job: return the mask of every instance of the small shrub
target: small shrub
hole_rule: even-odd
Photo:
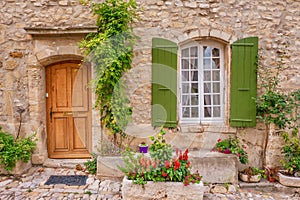
[[[92,159],[85,162],[84,165],[86,167],[90,174],[96,174],[97,170],[97,155],[93,153],[92,155]]]
[[[26,163],[31,159],[32,152],[36,147],[36,141],[38,140],[33,138],[36,136],[36,133],[30,136],[24,138],[20,138],[14,139],[13,135],[10,134],[2,131],[2,129],[0,126],[0,165],[3,166],[6,171],[11,172],[14,167],[16,166],[16,162],[20,160],[21,160]]]

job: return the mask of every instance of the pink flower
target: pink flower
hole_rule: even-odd
[[[163,171],[162,172],[162,176],[165,177],[168,175],[168,174]]]
[[[170,163],[167,159],[165,162],[165,165],[167,169],[171,167],[171,161]]]
[[[219,138],[217,141],[217,142],[221,142],[223,140]]]

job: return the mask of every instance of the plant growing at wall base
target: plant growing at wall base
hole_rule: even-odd
[[[96,174],[97,170],[97,155],[94,153],[92,153],[92,159],[90,160],[86,160],[88,161],[84,162],[84,165],[91,175],[92,174]]]
[[[0,126],[0,165],[3,166],[6,171],[11,172],[14,167],[16,166],[16,162],[20,160],[21,160],[26,163],[31,159],[32,152],[36,147],[36,143],[37,139],[35,139],[35,134],[32,135],[24,138],[20,138],[14,139],[13,135],[10,134],[2,131],[2,129]]]
[[[122,75],[131,68],[131,64],[133,56],[133,48],[136,38],[130,25],[137,17],[136,11],[137,5],[134,0],[125,1],[123,0],[106,0],[102,3],[91,3],[93,12],[97,17],[96,24],[98,28],[98,32],[88,34],[85,39],[81,41],[80,46],[84,51],[85,55],[90,58],[94,66],[96,74],[95,82],[96,107],[99,108],[101,117],[102,125],[111,130],[114,134],[119,133],[124,135],[124,130],[130,119],[131,113],[132,111],[129,105],[129,101],[124,92],[125,87],[121,80]],[[84,1],[87,5],[90,1]]]

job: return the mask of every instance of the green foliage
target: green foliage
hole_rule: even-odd
[[[166,133],[166,132],[162,127],[160,131],[156,136],[151,136],[150,139],[153,143],[150,146],[149,150],[150,156],[156,160],[160,161],[159,165],[162,165],[166,160],[170,160],[172,156],[172,149],[170,144],[167,144],[165,139],[164,136]]]
[[[248,175],[249,179],[251,176],[259,175],[260,177],[267,178],[265,171],[265,170],[257,168],[258,167],[249,167],[240,172],[246,175]]]
[[[235,154],[237,157],[238,155],[239,161],[243,164],[249,163],[248,162],[248,155],[246,151],[244,150],[246,147],[245,145],[241,146],[238,139],[235,139],[230,137],[224,140],[218,139],[217,144],[216,142],[215,150],[222,153],[229,154]]]
[[[97,170],[97,155],[93,153],[92,155],[92,159],[85,162],[84,161],[84,166],[86,167],[90,174],[96,174]]]
[[[0,165],[2,165],[6,171],[11,172],[14,167],[16,166],[16,162],[20,160],[21,160],[26,163],[31,159],[32,152],[36,147],[36,143],[37,139],[34,139],[34,138],[36,134],[34,134],[25,138],[21,139],[21,138],[14,139],[13,135],[10,134],[2,131],[2,129],[0,126]]]
[[[100,111],[102,123],[115,134],[117,133],[124,134],[124,130],[130,119],[132,111],[131,107],[129,107],[129,101],[124,92],[125,87],[121,80],[122,75],[131,68],[131,64],[133,56],[133,48],[136,38],[130,25],[137,17],[136,12],[137,6],[134,0],[125,1],[121,0],[106,0],[102,3],[93,3],[91,4],[94,14],[97,15],[97,19],[96,24],[98,28],[98,33],[89,33],[84,40],[80,42],[80,47],[83,48],[85,55],[90,58],[94,65],[96,74],[95,82],[95,93],[97,97],[96,104]],[[81,3],[88,4],[86,0]]]
[[[300,170],[300,144],[299,139],[298,130],[294,130],[294,131],[291,136],[286,132],[282,135],[285,142],[285,144],[282,150],[283,154],[284,154],[284,158],[281,162],[284,168],[285,169],[286,169],[288,173],[292,175],[296,172],[299,172]]]

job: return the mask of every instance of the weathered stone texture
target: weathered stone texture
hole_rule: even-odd
[[[277,52],[286,52],[287,56],[283,58],[284,62],[284,70],[280,76],[282,89],[287,90],[297,89],[300,87],[299,30],[300,19],[299,15],[300,1],[286,0],[282,1],[276,0],[253,1],[239,0],[166,0],[162,1],[152,0],[137,0],[139,7],[139,19],[134,26],[134,31],[141,38],[136,45],[133,67],[123,78],[128,85],[128,92],[133,108],[133,122],[137,124],[151,124],[151,38],[156,37],[162,37],[173,41],[179,44],[188,40],[202,37],[217,38],[228,45],[238,39],[250,36],[258,36],[260,51],[263,55],[262,65],[267,66],[273,66],[277,57]],[[58,56],[64,57],[70,55],[80,60],[80,51],[76,46],[83,36],[76,37],[68,35],[52,37],[46,36],[35,38],[26,32],[25,27],[46,28],[59,28],[63,30],[74,27],[89,27],[95,25],[95,17],[91,13],[90,8],[80,4],[78,0],[8,0],[0,2],[0,125],[11,131],[19,122],[15,116],[19,116],[18,109],[23,108],[26,110],[22,115],[26,130],[45,129],[45,75],[44,66],[59,61]],[[249,158],[252,163],[259,165],[260,161],[256,158],[261,154],[261,130],[246,129],[237,133],[254,153]],[[201,145],[203,135],[199,136],[193,146]],[[46,147],[45,138],[42,133],[38,138],[43,140],[42,144]],[[222,132],[228,134],[233,132],[228,129]],[[209,129],[205,128],[203,132],[209,135]],[[55,56],[56,60],[50,56]]]

